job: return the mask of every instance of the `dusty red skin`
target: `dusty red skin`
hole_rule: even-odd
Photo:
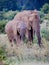
[[[25,31],[26,31],[26,26],[22,20],[21,22],[23,22],[23,23],[20,24],[20,21],[18,20],[17,21],[13,20],[8,22],[5,27],[5,31],[7,35],[9,40],[11,43],[12,41],[16,41],[16,44],[18,41],[20,41],[20,35],[21,35],[21,40],[23,40],[23,38],[26,32]],[[20,33],[20,35],[17,34],[17,30]],[[23,26],[25,26],[23,27]],[[23,26],[22,25],[23,25]],[[18,30],[19,30],[19,31]]]
[[[26,11],[23,11],[17,14],[14,18],[15,22],[17,19],[20,20],[24,21],[27,27],[28,40],[31,41],[33,41],[33,37],[35,31],[38,39],[38,42],[39,46],[41,42],[40,29],[40,17],[37,10],[32,10],[34,11],[28,10],[30,11],[24,10]],[[32,28],[31,29],[31,27],[32,27]]]
[[[34,34],[33,33],[36,32],[37,38],[38,38],[38,44],[40,45],[41,42],[41,36],[40,36],[40,17],[37,10],[31,11],[30,9],[28,12],[27,10],[23,11],[19,13],[14,17],[14,19],[12,20],[12,22],[8,22],[5,28],[5,30],[7,34],[9,39],[12,39],[13,40],[13,39],[20,40],[16,38],[19,38],[17,37],[17,25],[18,23],[17,22],[19,20],[19,23],[21,23],[22,20],[25,24],[27,28],[27,31],[26,31],[28,36],[28,39],[29,41],[33,41],[33,36]],[[10,30],[10,32],[8,32]],[[9,28],[10,28],[10,29]],[[9,29],[9,30],[8,29]],[[24,33],[24,32],[23,32]],[[11,36],[10,36],[11,35]]]
[[[39,47],[41,45],[41,41],[40,30],[40,22],[41,20],[39,14],[37,10],[34,10],[32,15],[31,13],[29,20],[31,21],[31,23],[32,28],[35,32],[38,40]]]

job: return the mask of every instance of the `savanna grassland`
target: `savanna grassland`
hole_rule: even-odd
[[[41,28],[40,26],[41,30],[40,28],[41,36],[41,41],[43,46],[40,48],[37,43],[37,38],[35,34],[34,39],[34,40],[31,46],[26,43],[28,41],[26,40],[23,42],[22,43],[18,48],[16,45],[17,44],[12,43],[13,45],[13,47],[11,47],[11,43],[10,43],[6,34],[5,33],[5,26],[7,22],[13,19],[15,15],[19,12],[19,10],[11,11],[13,10],[3,9],[3,11],[0,11],[0,65],[49,65],[49,4],[45,3],[42,7],[39,12],[40,12],[39,15],[40,13],[41,20],[40,24]],[[26,5],[28,9],[29,6]],[[22,9],[23,11],[24,6]],[[5,1],[1,2],[4,3],[4,2]]]
[[[4,65],[28,65],[26,64],[31,65],[29,64],[34,65],[32,64],[36,65],[40,64],[47,65],[49,64],[49,26],[47,25],[46,25],[48,21],[49,20],[44,20],[44,21],[41,25],[41,34],[42,40],[41,40],[43,45],[44,46],[40,48],[37,43],[37,39],[35,34],[34,41],[31,46],[27,45],[26,42],[26,41],[21,43],[23,44],[18,47],[17,48],[16,44],[12,43],[13,45],[13,47],[11,47],[11,43],[10,43],[6,34],[0,34],[0,54],[1,52],[0,57],[0,63]],[[3,51],[4,51],[4,52],[3,53]],[[4,60],[4,58],[5,58],[5,59]]]

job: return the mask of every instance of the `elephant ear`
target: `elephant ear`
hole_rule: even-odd
[[[34,14],[32,13],[29,18],[30,23],[32,20],[33,22],[34,16]]]
[[[40,17],[39,12],[39,11],[35,9],[33,12],[33,14],[39,17]]]
[[[30,15],[29,21],[32,21],[33,19],[32,15],[31,17]]]
[[[35,19],[36,19],[40,20],[39,11],[37,11],[36,8],[30,16],[29,20],[32,21]]]

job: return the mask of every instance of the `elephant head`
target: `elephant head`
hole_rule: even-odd
[[[17,35],[21,37],[19,38],[22,40],[24,40],[26,32],[26,26],[24,22],[22,20],[20,23],[20,20],[17,26]]]

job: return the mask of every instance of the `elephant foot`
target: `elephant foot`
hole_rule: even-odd
[[[11,47],[13,47],[12,40],[9,40],[10,44],[11,42]]]
[[[40,48],[44,48],[44,47],[42,43],[40,43],[39,46]]]

